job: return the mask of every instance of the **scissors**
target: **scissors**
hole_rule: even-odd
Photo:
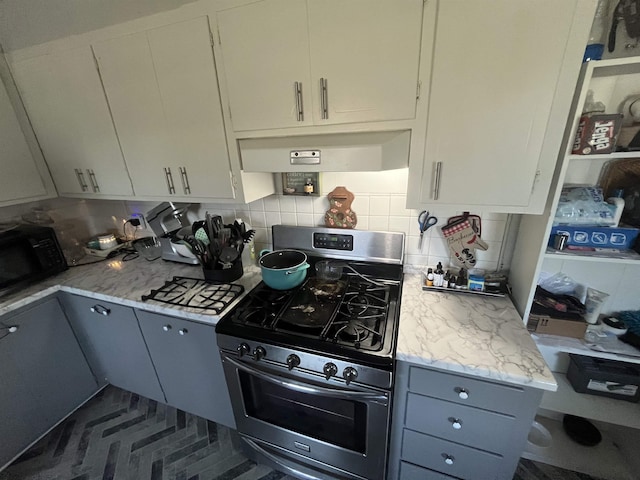
[[[423,210],[418,217],[418,221],[420,230],[419,249],[422,249],[424,234],[426,231],[438,222],[438,218],[434,216],[431,216],[429,211]]]

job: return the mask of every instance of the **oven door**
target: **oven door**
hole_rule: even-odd
[[[314,467],[325,466],[327,470],[335,473],[340,472],[340,478],[363,478],[371,480],[383,479],[385,470],[390,406],[390,393],[351,385],[347,388],[337,382],[329,388],[319,382],[327,383],[323,377],[299,372],[304,378],[292,378],[286,375],[286,369],[278,365],[270,364],[266,361],[251,364],[222,352],[222,358],[235,416],[238,432],[254,439],[271,451],[270,455],[280,457],[276,462],[286,470],[292,459],[307,458]]]

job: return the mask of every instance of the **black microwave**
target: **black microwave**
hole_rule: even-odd
[[[63,271],[68,268],[66,261],[53,229],[49,227],[41,226],[21,225],[13,229],[0,233],[0,291],[5,289],[39,280]]]

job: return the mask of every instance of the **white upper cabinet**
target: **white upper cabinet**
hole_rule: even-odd
[[[320,125],[411,119],[415,117],[423,2],[419,0],[355,0],[347,2],[336,0],[263,0],[219,12],[217,16],[226,88],[234,132],[242,131]]]
[[[527,2],[508,0],[445,0],[432,7],[436,16],[424,160],[411,162],[408,205],[417,208],[426,204],[447,205],[463,207],[481,206],[486,210],[539,213],[543,208],[562,138],[562,126],[567,117],[593,13],[594,2],[542,0]],[[534,199],[533,189],[538,190]]]
[[[13,108],[2,80],[0,80],[0,146],[0,169],[2,173],[0,177],[0,205],[12,203],[17,203],[46,196],[48,192],[30,150]]]
[[[43,153],[59,193],[65,195],[96,197],[130,196],[133,192],[122,156],[91,49],[88,47],[52,53],[19,61],[11,65],[16,82]]]
[[[93,44],[93,47],[119,139],[137,197],[188,197],[233,198],[234,194],[209,28],[207,16],[189,20]]]

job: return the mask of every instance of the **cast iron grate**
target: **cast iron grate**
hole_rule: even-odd
[[[166,281],[164,285],[158,289],[152,289],[150,293],[141,297],[143,301],[152,300],[168,304],[210,311],[217,314],[224,310],[230,304],[244,292],[244,286],[236,284],[222,284],[209,282],[205,280],[186,277],[175,276],[172,280]]]

